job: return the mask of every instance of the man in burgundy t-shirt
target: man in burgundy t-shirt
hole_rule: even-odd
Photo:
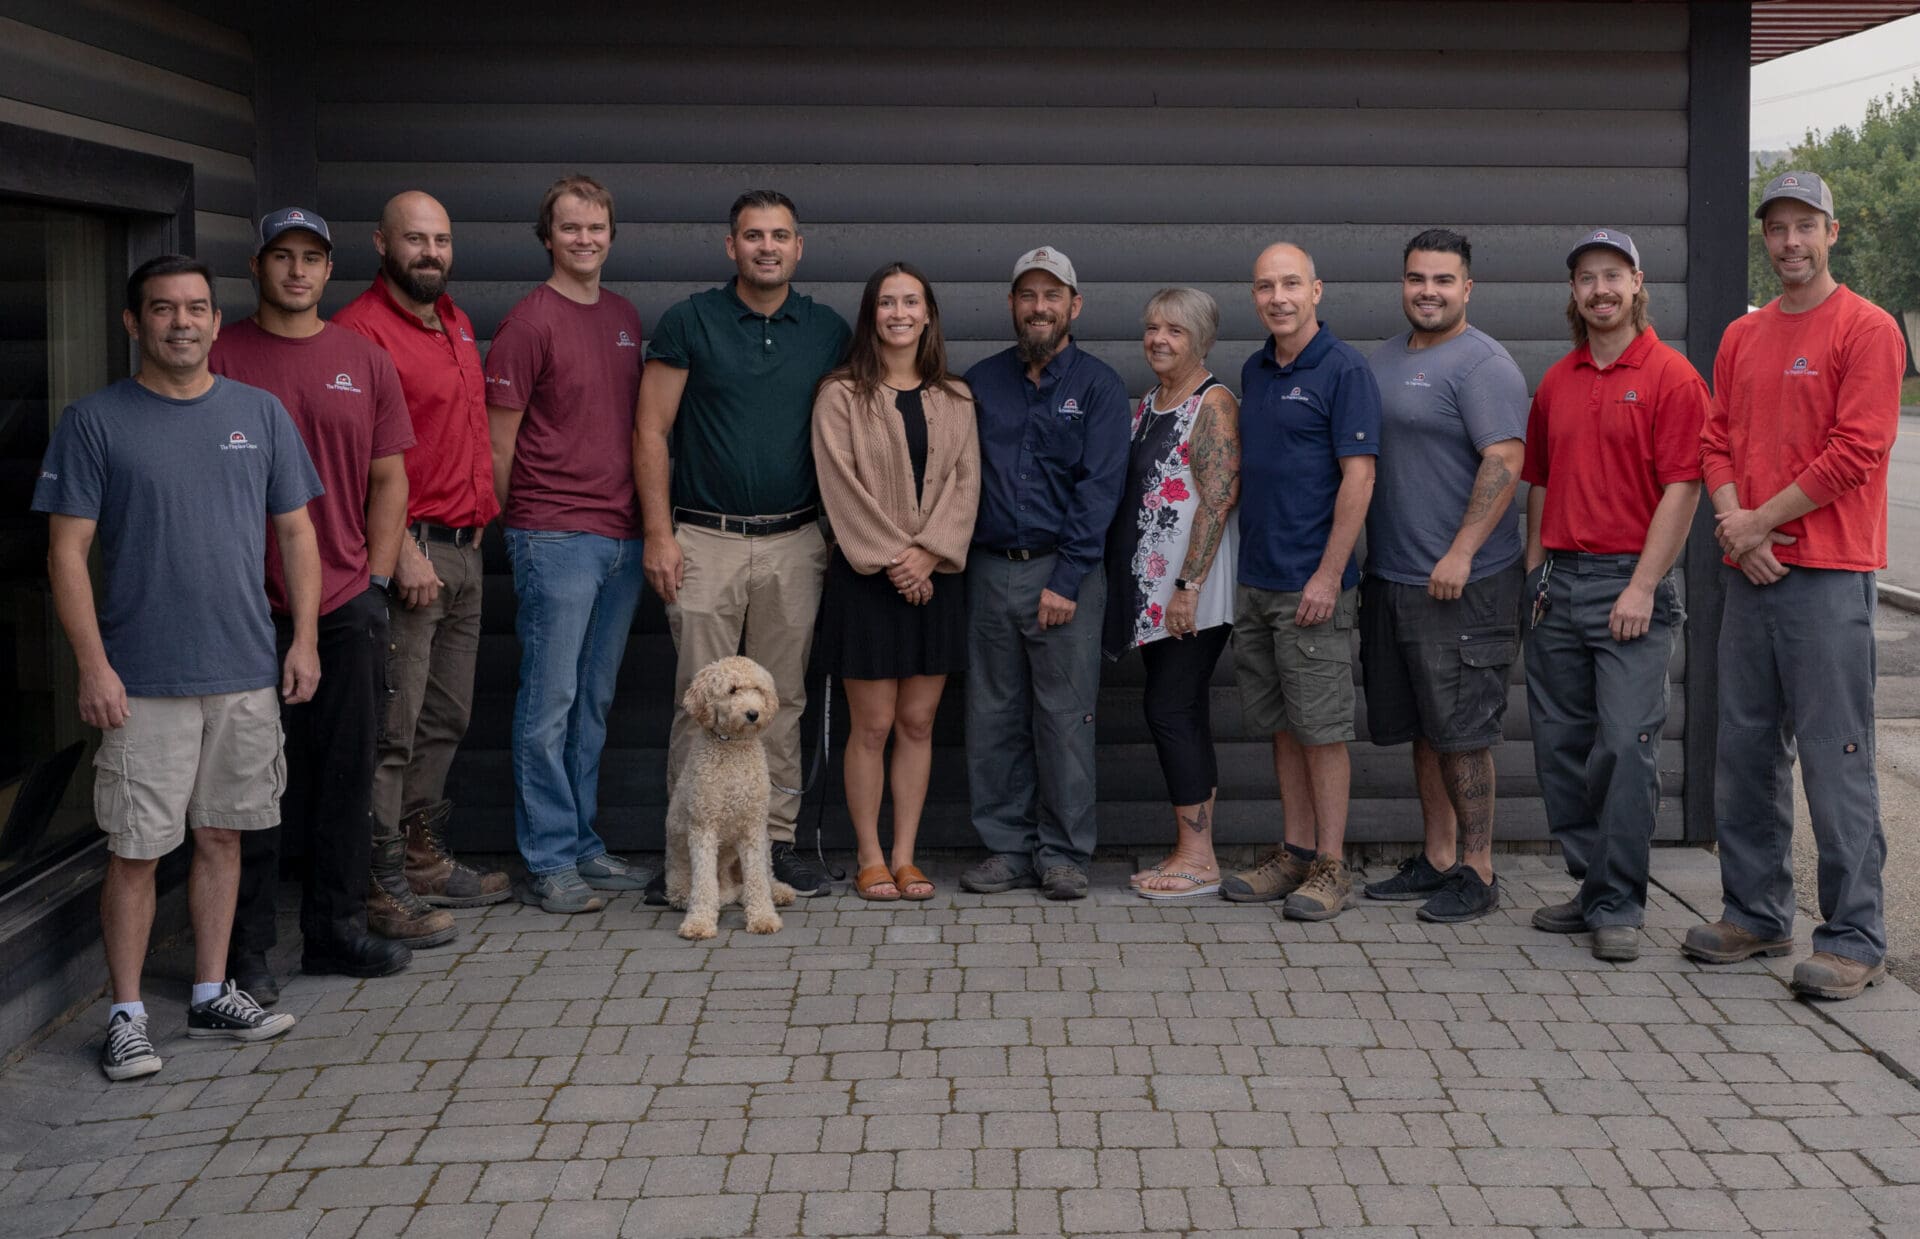
[[[630,450],[642,365],[640,318],[631,303],[599,284],[614,232],[612,197],[592,178],[573,175],[553,184],[542,203],[536,231],[552,257],[552,276],[517,303],[497,329],[485,366],[495,492],[500,501],[519,604],[517,623],[522,659],[512,731],[517,842],[529,875],[518,896],[551,912],[589,911],[605,905],[600,892],[643,888],[647,875],[610,853],[595,827],[599,765],[617,675],[643,587],[639,515]]]
[[[385,975],[402,970],[412,958],[407,945],[369,934],[367,922],[371,839],[370,802],[388,626],[385,589],[404,526],[407,486],[402,454],[415,441],[397,374],[389,356],[363,337],[322,322],[317,309],[331,271],[331,242],[326,222],[312,212],[290,207],[264,217],[252,268],[260,291],[256,313],[224,330],[209,356],[212,372],[274,393],[288,409],[327,491],[307,508],[316,531],[323,574],[319,629],[320,685],[311,702],[283,708],[288,784],[282,825],[301,834],[309,860],[302,868],[302,971],[312,974]],[[243,873],[230,950],[238,983],[265,1005],[278,997],[266,955],[275,942],[274,900],[281,829],[258,831],[244,840]],[[289,630],[287,590],[277,544],[269,539],[266,559],[267,595],[284,644]]]

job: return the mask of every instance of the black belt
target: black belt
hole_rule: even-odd
[[[736,516],[675,507],[672,511],[673,520],[677,523],[748,536],[766,536],[790,531],[814,522],[818,519],[818,506],[814,505],[791,513],[771,516]]]
[[[1025,562],[1054,553],[1057,549],[1057,544],[1030,548],[997,548],[975,544],[975,550],[982,551],[991,556],[1018,562]]]
[[[409,527],[409,534],[417,540],[442,543],[460,547],[476,543],[485,526],[465,527],[450,527],[427,522],[417,522]]]

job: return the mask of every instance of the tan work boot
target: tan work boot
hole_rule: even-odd
[[[500,903],[511,897],[509,876],[500,871],[481,872],[454,859],[444,841],[444,828],[453,806],[446,800],[404,816],[400,824],[405,837],[405,872],[408,885],[423,902],[438,907],[473,907]]]
[[[1764,939],[1728,921],[1722,920],[1709,925],[1695,926],[1687,932],[1682,945],[1682,953],[1704,963],[1719,964],[1739,962],[1757,955],[1778,956],[1788,954],[1792,948],[1791,938]]]
[[[1795,966],[1790,987],[1800,996],[1839,1000],[1857,998],[1866,988],[1882,983],[1886,976],[1884,963],[1872,965],[1822,950]]]
[[[1287,918],[1314,921],[1328,920],[1338,915],[1351,901],[1353,893],[1353,876],[1339,857],[1319,856],[1312,862],[1305,879],[1285,900],[1282,911]]]
[[[370,933],[400,942],[411,948],[433,947],[452,941],[459,931],[451,912],[427,906],[409,887],[404,872],[404,839],[396,833],[388,837],[376,839],[367,905],[367,922]]]
[[[1311,866],[1311,861],[1298,859],[1282,845],[1264,855],[1250,868],[1233,872],[1221,881],[1221,894],[1225,899],[1238,902],[1255,902],[1279,899],[1291,894],[1305,881]]]

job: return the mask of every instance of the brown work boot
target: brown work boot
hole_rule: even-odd
[[[1319,921],[1332,919],[1347,907],[1353,896],[1353,876],[1339,857],[1319,856],[1312,862],[1305,880],[1287,897],[1283,906],[1283,916],[1292,919]]]
[[[444,841],[444,828],[453,806],[446,800],[404,816],[400,824],[405,837],[405,870],[407,884],[424,903],[439,907],[472,907],[501,903],[511,896],[509,877],[502,871],[481,872],[453,858]]]
[[[1221,881],[1221,894],[1225,899],[1238,902],[1272,901],[1290,895],[1306,880],[1312,861],[1297,858],[1282,845],[1264,855],[1250,868],[1234,872]]]
[[[368,930],[375,935],[400,942],[410,948],[433,947],[452,941],[459,931],[451,912],[427,906],[409,887],[403,870],[404,839],[396,833],[386,838],[376,838],[367,904]]]
[[[1795,967],[1791,983],[1792,990],[1800,996],[1839,1000],[1856,998],[1868,987],[1882,983],[1886,976],[1884,963],[1871,965],[1829,952],[1815,953]]]
[[[1683,954],[1698,961],[1713,964],[1723,964],[1739,962],[1757,955],[1778,956],[1788,954],[1792,948],[1791,938],[1766,940],[1724,919],[1711,924],[1692,927],[1686,934],[1681,948]]]

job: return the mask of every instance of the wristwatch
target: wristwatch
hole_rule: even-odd
[[[370,587],[386,594],[391,593],[392,587],[391,578],[377,574],[369,574]]]
[[[1175,578],[1175,590],[1183,592],[1200,592],[1203,583],[1184,578]]]

